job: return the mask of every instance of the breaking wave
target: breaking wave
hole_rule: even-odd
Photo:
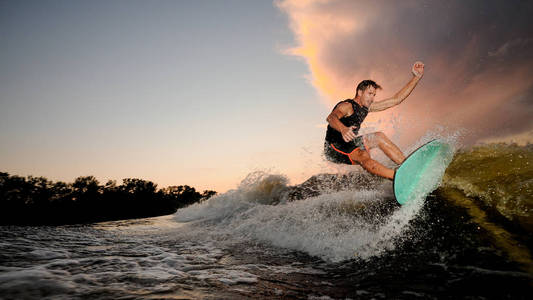
[[[319,174],[298,186],[289,186],[287,177],[281,175],[257,172],[249,174],[236,189],[178,211],[175,216],[175,221],[187,223],[189,231],[197,237],[222,241],[260,243],[301,252],[333,262],[337,262],[352,259],[367,259],[397,248],[405,240],[418,239],[425,229],[412,226],[431,226],[430,221],[412,222],[417,218],[424,219],[424,204],[432,201],[420,198],[403,206],[397,204],[392,193],[392,183],[362,172],[345,175]],[[516,225],[529,234],[533,231],[533,145],[522,146],[502,144],[490,144],[461,150],[456,153],[443,178],[442,184],[430,198],[436,195],[445,202],[468,209],[472,213],[472,205],[476,204],[483,213],[491,216],[497,214]],[[516,252],[516,260],[524,260],[527,249],[520,250],[513,246],[517,241],[512,239],[501,242],[500,238],[497,243],[510,252]],[[500,236],[504,226],[496,219],[491,219],[491,225],[480,225],[486,229],[495,231],[494,235]],[[344,186],[338,182],[353,182]],[[474,223],[480,219],[472,215]],[[471,204],[465,204],[464,199],[468,199]],[[525,258],[526,264],[530,263],[529,258]],[[420,145],[412,145],[413,150]]]
[[[522,146],[514,144],[501,144],[478,145],[470,149],[464,149],[458,152],[447,170],[443,179],[443,187],[455,189],[472,200],[481,204],[485,210],[502,216],[529,232],[533,232],[533,144]]]
[[[407,229],[409,221],[415,216],[423,205],[423,201],[414,201],[409,205],[398,207],[392,194],[392,184],[377,179],[378,184],[363,186],[356,189],[342,190],[334,192],[327,191],[318,195],[295,201],[290,200],[291,189],[285,176],[257,172],[251,174],[234,190],[178,211],[175,216],[176,221],[195,223],[190,229],[197,237],[238,242],[246,241],[266,243],[278,247],[301,251],[328,261],[339,261],[356,258],[363,259],[378,255],[395,247],[397,239]]]

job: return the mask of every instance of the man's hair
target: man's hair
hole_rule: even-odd
[[[374,87],[376,89],[382,89],[382,87],[372,80],[362,80],[358,85],[356,91],[356,97],[358,96],[359,90],[363,91],[363,92],[370,86]]]

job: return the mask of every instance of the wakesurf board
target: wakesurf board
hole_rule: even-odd
[[[452,146],[440,140],[433,140],[418,148],[410,154],[395,172],[393,184],[394,194],[397,201],[403,205],[417,198],[424,198],[430,193],[436,189],[440,184],[445,171],[452,159],[454,154],[454,150]]]

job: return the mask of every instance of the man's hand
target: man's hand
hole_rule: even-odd
[[[345,142],[349,142],[356,138],[356,136],[354,132],[355,126],[349,126],[351,127],[346,127],[346,129],[341,132],[343,138]]]
[[[420,62],[422,61],[418,61],[416,62],[415,62],[412,68],[412,71],[413,75],[419,78],[423,76],[424,70],[424,63]]]

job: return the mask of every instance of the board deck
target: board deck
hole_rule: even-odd
[[[453,157],[454,151],[450,145],[440,140],[432,140],[417,149],[411,153],[396,171],[393,183],[393,187],[396,200],[403,205],[417,198],[424,198],[439,186],[446,169]]]

